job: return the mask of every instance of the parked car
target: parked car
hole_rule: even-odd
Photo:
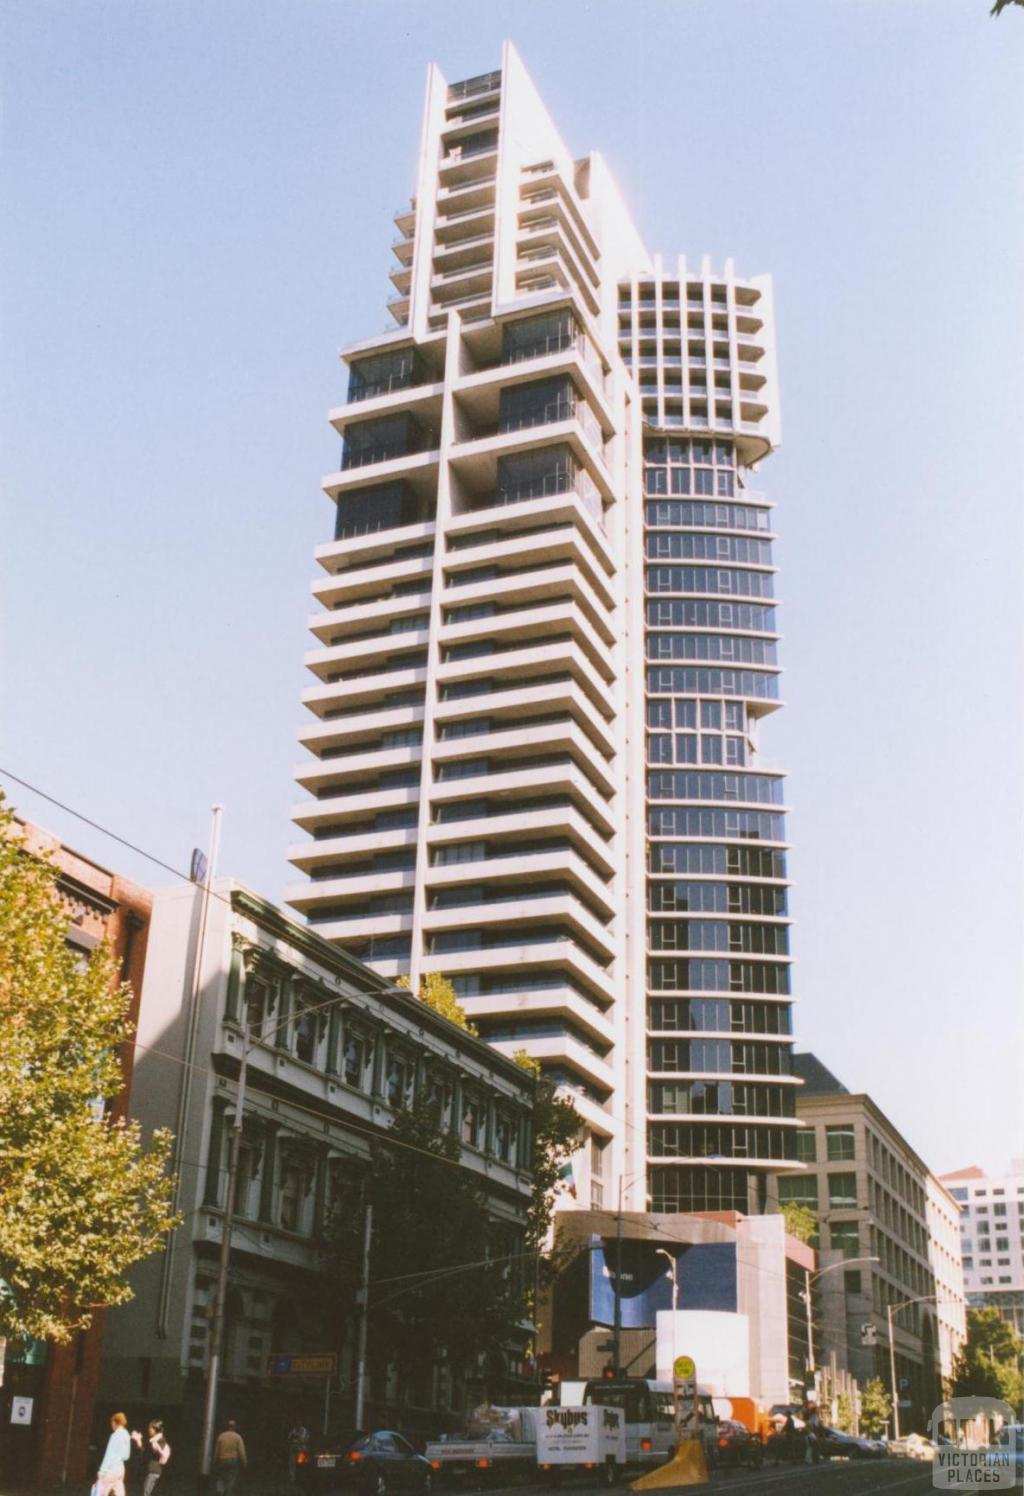
[[[405,1491],[430,1496],[434,1475],[429,1463],[404,1436],[394,1431],[382,1430],[338,1440],[324,1439],[314,1440],[296,1470],[299,1480],[306,1491],[317,1496],[337,1491],[356,1492],[360,1496],[394,1496]]]
[[[731,1419],[719,1419],[716,1444],[716,1459],[719,1466],[746,1466],[756,1469],[761,1467],[764,1457],[764,1447],[760,1438],[739,1421]]]
[[[822,1452],[826,1458],[842,1458],[857,1459],[880,1458],[884,1453],[884,1446],[879,1446],[876,1441],[845,1433],[836,1429],[823,1426],[819,1431]]]

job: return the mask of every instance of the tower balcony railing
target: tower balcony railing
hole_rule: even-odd
[[[342,453],[341,471],[375,464],[438,449],[439,441],[437,432],[424,430],[403,440],[375,444],[362,447],[345,446]]]
[[[472,77],[468,79],[449,85],[447,95],[448,101],[454,101],[496,91],[501,87],[501,70],[496,70]]]

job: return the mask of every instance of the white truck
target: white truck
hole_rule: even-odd
[[[614,1485],[627,1461],[626,1431],[623,1411],[619,1408],[591,1404],[576,1406],[549,1406],[540,1408],[537,1422],[536,1457],[538,1470],[553,1480],[570,1471],[594,1471],[609,1485]]]
[[[426,1445],[425,1454],[439,1483],[446,1486],[496,1484],[507,1484],[519,1477],[532,1477],[536,1468],[536,1422],[546,1410],[537,1408],[507,1408],[489,1407],[477,1409],[468,1419],[464,1432],[447,1436]]]

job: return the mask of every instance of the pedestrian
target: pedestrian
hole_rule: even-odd
[[[145,1441],[140,1433],[133,1432],[132,1438],[143,1452],[146,1462],[146,1471],[143,1488],[142,1496],[151,1496],[171,1456],[171,1447],[164,1434],[163,1423],[159,1420],[153,1420],[148,1423]]]
[[[237,1430],[235,1419],[228,1419],[224,1429],[217,1438],[214,1449],[214,1466],[215,1488],[219,1496],[232,1496],[240,1471],[247,1467],[247,1456],[244,1442]]]
[[[813,1405],[808,1407],[805,1423],[806,1443],[805,1464],[816,1464],[822,1462],[822,1456],[820,1448],[820,1421],[817,1408]]]
[[[131,1454],[131,1439],[127,1429],[127,1416],[122,1412],[113,1413],[110,1421],[111,1431],[105,1451],[98,1470],[95,1488],[95,1496],[125,1496],[125,1466]]]
[[[294,1485],[297,1479],[297,1469],[300,1463],[304,1462],[300,1457],[308,1454],[310,1439],[310,1432],[299,1418],[288,1433],[288,1466],[289,1484]]]

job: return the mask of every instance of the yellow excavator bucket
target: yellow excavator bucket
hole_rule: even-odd
[[[709,1479],[702,1440],[685,1440],[678,1445],[676,1452],[667,1464],[642,1476],[630,1485],[631,1491],[641,1491],[703,1485],[708,1483]]]

